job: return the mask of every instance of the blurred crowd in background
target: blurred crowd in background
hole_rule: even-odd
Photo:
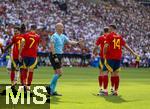
[[[39,52],[44,53],[49,52],[49,38],[55,31],[55,24],[59,22],[63,23],[65,27],[64,33],[71,39],[79,40],[80,38],[84,39],[85,43],[84,47],[66,45],[64,49],[64,53],[75,54],[91,54],[94,46],[95,40],[103,33],[103,28],[111,23],[116,24],[118,31],[130,46],[135,51],[140,55],[140,65],[145,67],[150,66],[150,6],[145,6],[136,1],[132,0],[116,0],[115,1],[111,0],[102,0],[97,3],[91,2],[86,1],[88,0],[26,0],[28,1],[22,0],[0,0],[0,40],[5,46],[12,37],[14,33],[13,29],[15,25],[19,25],[24,22],[29,30],[32,24],[36,24],[38,28],[38,34],[40,34],[43,43],[39,47]],[[91,59],[84,60],[84,62],[82,58],[74,59],[76,58],[71,58],[64,57],[64,64],[72,66],[72,64],[79,65],[79,63],[83,63],[87,66],[91,60]],[[122,50],[124,54],[122,63],[128,63],[131,65],[135,62],[135,58],[130,55],[126,50]],[[40,59],[44,64],[48,65],[50,64],[47,60],[48,57],[41,57]]]

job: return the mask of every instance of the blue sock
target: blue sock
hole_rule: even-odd
[[[50,94],[51,93],[55,92],[55,90],[57,83],[58,78],[60,77],[59,74],[54,74],[53,78],[50,85],[51,90]]]

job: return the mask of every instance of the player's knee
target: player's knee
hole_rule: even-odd
[[[59,74],[59,79],[62,75],[63,74]]]
[[[29,71],[30,72],[34,72],[34,69],[30,68]]]
[[[114,76],[115,75],[114,72],[111,72],[111,76]]]
[[[14,72],[16,71],[16,69],[12,69],[9,71]]]
[[[119,72],[117,70],[115,73],[114,71],[114,76],[119,76]]]
[[[55,73],[61,75],[63,74],[61,73],[63,73],[61,69],[57,69],[56,71],[55,69]]]
[[[108,75],[108,72],[106,71],[102,73],[104,74],[102,75]]]
[[[63,72],[62,71],[58,71],[58,74],[62,76]]]
[[[60,72],[56,72],[56,75],[57,73],[60,78],[62,76],[62,72],[58,71]]]
[[[99,73],[100,76],[104,74],[103,73],[101,70]]]

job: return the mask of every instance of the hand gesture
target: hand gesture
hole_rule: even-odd
[[[84,47],[85,44],[83,39],[79,39],[78,44],[82,47]]]
[[[141,57],[136,53],[134,53],[135,57]]]
[[[91,57],[92,58],[94,59],[96,57],[95,54],[92,54]]]

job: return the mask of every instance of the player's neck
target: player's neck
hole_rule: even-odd
[[[104,33],[104,35],[108,35],[110,33]]]
[[[112,30],[112,33],[117,33],[116,30]]]
[[[35,33],[35,31],[33,30],[30,31],[33,33]]]
[[[63,34],[61,32],[57,32],[58,36],[59,35]]]

